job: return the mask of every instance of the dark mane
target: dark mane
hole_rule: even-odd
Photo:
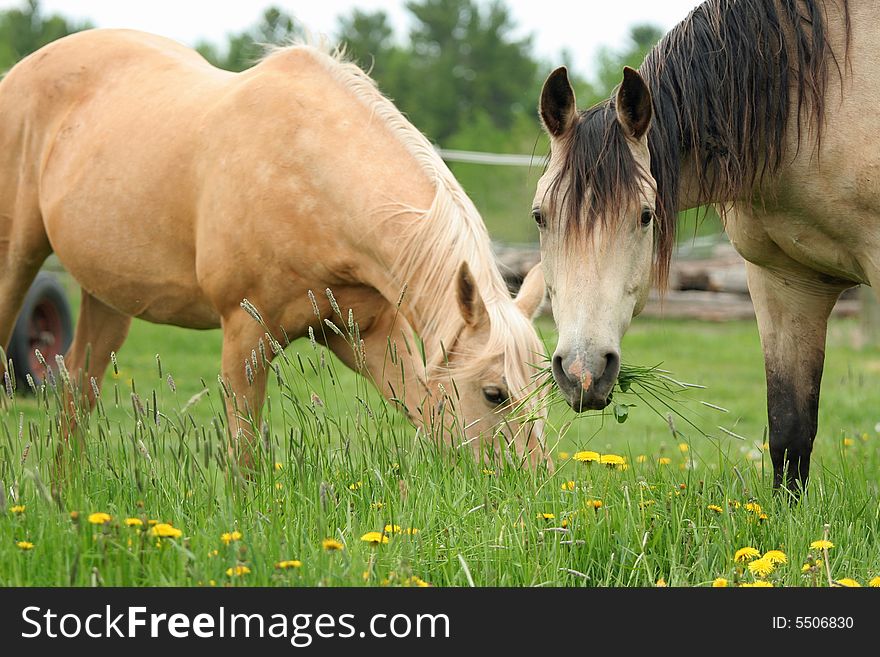
[[[826,31],[826,9],[835,4],[835,0],[707,0],[667,34],[648,54],[640,70],[653,95],[654,120],[648,134],[652,173],[657,185],[656,273],[659,283],[665,284],[673,246],[681,167],[691,158],[701,198],[722,202],[740,198],[768,175],[777,171],[789,154],[784,153],[790,117],[796,107],[797,150],[807,134],[818,147],[825,118],[825,94],[831,70],[843,75],[841,63],[831,48]],[[566,234],[590,230],[597,220],[615,217],[637,200],[640,174],[616,118],[613,98],[580,114],[579,122],[568,141],[561,172],[550,188],[551,199],[566,216]],[[850,31],[848,0],[838,0],[844,14],[847,51]],[[558,199],[562,181],[569,181],[569,193]]]

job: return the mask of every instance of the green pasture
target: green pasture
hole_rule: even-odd
[[[809,490],[797,505],[772,492],[770,460],[763,445],[766,419],[762,362],[755,323],[636,320],[624,343],[624,361],[644,365],[660,364],[677,378],[707,387],[683,393],[682,417],[674,417],[675,436],[666,421],[637,396],[616,394],[615,401],[635,404],[622,425],[609,412],[576,418],[558,405],[552,409],[547,441],[553,447],[556,469],[524,470],[505,462],[477,463],[469,451],[438,447],[413,429],[360,379],[307,340],[289,346],[270,387],[262,468],[253,481],[245,483],[228,465],[223,441],[222,392],[218,379],[220,332],[195,332],[137,322],[106,379],[99,411],[81,421],[88,445],[74,456],[61,490],[53,493],[52,475],[61,397],[47,390],[34,397],[19,391],[0,408],[0,585],[284,585],[583,586],[707,586],[720,577],[732,584],[766,581],[778,586],[829,585],[822,552],[809,546],[828,529],[830,577],[850,578],[864,585],[880,575],[880,391],[880,349],[861,345],[856,322],[834,320],[829,336],[820,425]],[[743,547],[783,551],[788,559],[763,578],[733,557]],[[574,461],[579,450],[622,456],[626,468]],[[549,350],[556,341],[551,321],[538,322]],[[360,538],[387,527],[381,543]],[[149,521],[164,523],[168,537],[157,536]],[[95,512],[111,516],[103,525],[89,522]],[[323,540],[332,538],[341,549],[325,549]],[[728,409],[725,414],[700,402]]]

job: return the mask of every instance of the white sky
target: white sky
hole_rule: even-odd
[[[381,9],[389,14],[400,39],[406,32],[408,15],[401,0],[243,0],[42,0],[42,8],[48,13],[57,12],[72,18],[89,19],[98,27],[125,27],[157,33],[191,45],[202,39],[224,44],[227,33],[242,31],[257,22],[265,8],[274,4],[293,14],[315,33],[334,34],[338,15],[348,15],[354,7],[370,11]],[[641,22],[652,22],[667,30],[683,19],[700,0],[530,0],[506,0],[522,34],[534,33],[536,53],[551,64],[558,64],[563,48],[571,52],[575,69],[590,76],[594,70],[592,63],[598,48],[603,45],[620,47],[631,25]],[[0,0],[0,9],[20,6],[23,0]]]

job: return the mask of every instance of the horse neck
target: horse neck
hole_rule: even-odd
[[[384,208],[378,220],[377,240],[369,246],[372,261],[371,282],[406,321],[423,344],[428,365],[436,365],[442,362],[445,350],[449,350],[465,325],[456,296],[457,281],[461,264],[467,262],[480,293],[493,298],[506,289],[495,264],[488,235],[471,202],[458,186],[449,188],[441,179],[429,204],[422,203],[419,208],[404,206]],[[463,218],[463,213],[472,213]]]

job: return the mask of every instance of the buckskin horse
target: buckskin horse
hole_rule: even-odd
[[[858,284],[880,285],[880,136],[876,124],[880,79],[876,74],[880,4],[864,0],[709,0],[696,8],[649,52],[639,71],[627,68],[613,97],[585,111],[579,111],[565,68],[556,69],[545,81],[538,109],[552,146],[548,166],[538,185],[532,213],[540,228],[543,266],[560,337],[551,364],[557,385],[575,410],[605,407],[620,369],[620,339],[646,302],[653,275],[662,287],[666,282],[678,211],[713,203],[719,207],[729,239],[744,258],[765,360],[770,443],[775,486],[797,491],[806,484],[815,435],[828,315],[841,291]]]
[[[229,428],[244,466],[252,465],[252,446],[265,393],[267,370],[252,355],[266,334],[302,337],[311,327],[346,364],[367,376],[415,422],[477,445],[504,437],[524,460],[541,458],[542,415],[537,398],[514,410],[532,389],[532,366],[543,349],[530,320],[544,293],[540,270],[527,277],[517,299],[512,299],[493,259],[489,237],[477,210],[429,143],[356,66],[320,48],[301,46],[278,49],[246,72],[235,74],[212,67],[196,52],[164,38],[127,30],[92,30],[60,39],[22,60],[0,84],[0,345],[7,341],[23,296],[43,260],[53,251],[82,288],[82,306],[66,366],[94,406],[93,378],[100,384],[111,353],[123,345],[132,317],[197,329],[223,328],[222,375],[232,394],[227,409]],[[359,326],[361,344],[322,328],[306,293],[313,289],[322,318],[334,317],[324,288],[331,288],[343,314],[350,308]],[[245,298],[264,322],[262,326],[240,304]]]

